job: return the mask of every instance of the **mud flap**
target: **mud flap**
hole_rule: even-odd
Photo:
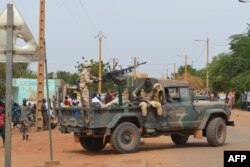
[[[226,121],[226,125],[229,126],[235,126],[234,121]]]
[[[194,135],[194,138],[198,139],[202,139],[203,135],[202,137],[202,130],[200,129],[196,129],[194,132],[193,137]]]

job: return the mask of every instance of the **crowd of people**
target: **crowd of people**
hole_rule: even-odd
[[[19,129],[21,134],[24,141],[28,141],[29,139],[31,126],[35,125],[36,117],[36,104],[32,104],[29,102],[24,98],[21,105],[17,103],[13,102],[12,109],[11,117],[13,128],[17,128]],[[6,118],[5,109],[5,105],[4,103],[0,103],[0,134],[3,140],[3,144],[4,146],[5,136],[5,122]],[[43,130],[48,130],[48,114],[49,116],[48,108],[48,104],[47,104],[45,99],[43,99],[42,102],[41,108],[43,120],[43,124],[44,126]]]

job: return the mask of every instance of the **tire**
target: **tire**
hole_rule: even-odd
[[[182,145],[186,144],[189,138],[189,135],[183,135],[175,134],[171,134],[171,138],[173,142],[177,145]]]
[[[226,126],[224,120],[222,118],[218,118],[218,117],[211,120],[210,121],[207,127],[206,131],[207,141],[209,145],[214,147],[221,146],[224,144],[226,137]]]
[[[80,137],[79,140],[81,145],[86,151],[93,152],[102,150],[106,145],[106,143],[103,143],[103,138],[101,137],[97,138],[91,137]]]
[[[140,143],[140,134],[138,129],[136,125],[133,124],[128,122],[123,122],[125,123],[121,123],[114,131],[111,136],[111,138],[110,142],[112,147],[117,151],[121,153],[129,153],[134,152],[137,150]]]

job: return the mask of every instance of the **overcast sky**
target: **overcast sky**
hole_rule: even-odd
[[[184,56],[188,55],[188,64],[193,65],[194,68],[200,69],[206,66],[206,42],[195,42],[196,39],[203,40],[209,39],[209,62],[215,56],[223,52],[229,52],[229,37],[234,34],[245,33],[247,30],[247,23],[250,23],[250,3],[239,3],[238,0],[46,0],[46,37],[48,65],[48,72],[54,72],[60,70],[73,72],[77,72],[74,67],[81,58],[98,60],[98,39],[94,38],[100,31],[107,37],[103,40],[102,51],[102,55],[104,62],[110,61],[114,58],[118,60],[120,66],[125,67],[132,64],[135,56],[139,62],[147,61],[147,64],[139,67],[138,72],[147,72],[152,77],[162,77],[162,75],[170,74],[174,69],[174,65],[176,62],[176,70],[179,66],[184,65]],[[23,17],[35,38],[38,39],[39,25],[39,0],[12,0]],[[4,9],[10,1],[8,0],[0,0],[0,12]],[[32,70],[37,71],[37,63],[33,63],[30,67]]]

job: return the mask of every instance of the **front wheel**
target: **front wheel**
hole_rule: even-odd
[[[103,149],[106,145],[106,143],[103,143],[103,138],[101,137],[96,138],[92,137],[80,137],[79,140],[82,147],[86,150],[90,152],[99,151]]]
[[[225,121],[221,118],[213,118],[209,123],[206,130],[207,141],[209,145],[215,147],[223,145],[225,141],[226,137],[226,128]]]
[[[129,122],[123,122],[125,123],[121,123],[114,131],[111,137],[111,146],[117,151],[121,153],[129,153],[133,152],[137,150],[140,143],[140,134],[138,129],[137,126]]]
[[[181,145],[186,144],[189,138],[189,135],[183,135],[175,134],[171,134],[171,138],[173,142],[177,145]]]

